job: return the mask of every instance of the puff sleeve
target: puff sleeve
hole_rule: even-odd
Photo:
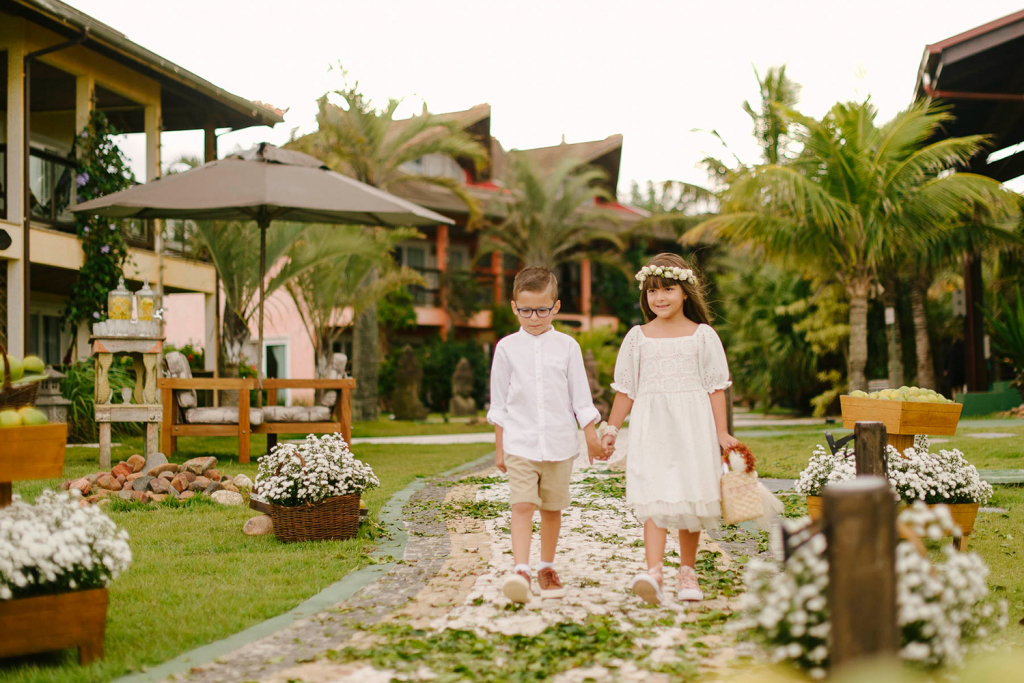
[[[700,331],[699,352],[701,375],[701,382],[708,393],[726,389],[732,385],[726,355],[720,339],[716,332],[708,325],[702,325]]]
[[[635,400],[638,382],[639,358],[639,337],[641,333],[639,327],[633,327],[622,342],[616,361],[611,387],[613,391],[626,394],[631,400]]]

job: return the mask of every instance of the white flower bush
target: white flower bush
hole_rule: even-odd
[[[11,505],[0,510],[0,600],[5,600],[104,587],[128,567],[132,560],[127,532],[117,526],[98,506],[79,507],[79,495],[45,490],[38,497],[35,504],[26,503],[16,495]]]
[[[944,547],[944,562],[933,564],[911,541],[898,542],[896,554],[898,624],[901,634],[901,658],[930,668],[961,665],[969,647],[1007,626],[1007,601],[992,602],[987,585],[988,568],[978,554],[957,552],[950,546]],[[742,617],[735,627],[765,648],[774,662],[790,662],[818,680],[826,675],[829,656],[830,613],[827,602],[828,568],[825,537],[819,533],[807,541],[806,520],[786,522],[795,533],[791,540],[794,546],[806,540],[783,566],[759,560],[750,562],[745,579],[747,590],[741,598]],[[900,513],[899,521],[921,537],[938,539],[953,530],[953,521],[946,506],[931,508],[919,501]]]
[[[266,502],[283,506],[293,506],[318,502],[330,497],[360,493],[381,484],[371,467],[354,457],[343,437],[338,433],[321,436],[310,435],[300,444],[279,444],[267,455],[260,458],[256,483],[256,494]]]
[[[907,502],[920,501],[931,504],[987,503],[993,492],[991,485],[982,480],[976,467],[966,460],[962,452],[957,449],[929,453],[927,439],[916,441],[916,446],[906,449],[902,455],[893,446],[887,446],[889,481],[899,498]],[[851,480],[857,477],[853,449],[844,448],[833,454],[819,444],[795,485],[797,493],[807,496],[820,496],[825,486],[834,482]]]

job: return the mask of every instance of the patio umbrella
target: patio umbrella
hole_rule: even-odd
[[[331,170],[315,157],[263,143],[252,149],[209,162],[201,166],[73,206],[71,211],[117,218],[218,220],[254,220],[260,227],[260,282],[258,372],[262,379],[266,255],[266,231],[273,220],[305,222],[391,226],[420,226],[454,222],[442,215]]]

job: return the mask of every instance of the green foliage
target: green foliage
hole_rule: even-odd
[[[61,370],[68,376],[61,384],[62,397],[72,402],[68,407],[68,443],[98,443],[98,426],[95,420],[95,366],[93,357],[87,360],[67,366]],[[128,387],[134,389],[135,383],[130,357],[116,358],[109,369],[108,376],[115,400],[120,401],[121,388]],[[129,437],[141,434],[141,423],[114,422],[112,426],[112,436],[117,437]]]
[[[1018,286],[1016,293],[1016,306],[1008,297],[998,302],[995,313],[986,312],[986,317],[993,334],[993,348],[998,356],[1012,367],[1015,375],[1015,387],[1024,395],[1024,291]]]
[[[473,395],[478,407],[483,407],[487,400],[489,389],[489,362],[481,346],[472,341],[444,341],[435,336],[415,349],[423,372],[421,396],[424,405],[434,412],[447,413],[452,395],[452,378],[459,360],[464,356],[469,360],[474,376],[474,386]],[[381,365],[379,383],[381,395],[387,400],[393,394],[396,384],[396,370],[401,349],[394,347]]]
[[[521,327],[520,322],[515,313],[511,310],[511,306],[505,303],[496,304],[491,307],[492,317],[492,327],[498,340],[515,332]]]
[[[128,255],[128,245],[125,233],[126,222],[78,213],[76,217],[76,230],[82,245],[84,261],[62,317],[64,324],[75,325],[82,322],[104,319],[108,292],[116,287]],[[77,202],[83,202],[129,188],[136,182],[125,157],[112,138],[120,133],[109,124],[105,114],[93,109],[86,128],[74,140],[71,153],[76,169]]]
[[[416,315],[413,296],[408,287],[402,287],[393,290],[383,297],[378,303],[378,319],[382,328],[386,335],[390,335],[394,333],[414,329],[416,325]]]
[[[607,387],[612,383],[615,363],[621,341],[621,336],[616,328],[605,327],[595,328],[588,331],[578,330],[559,323],[555,323],[555,328],[562,332],[571,336],[579,343],[582,352],[585,356],[588,350],[593,351],[598,368],[598,379],[602,386]]]
[[[191,343],[187,343],[179,348],[167,343],[164,348],[164,352],[167,353],[174,351],[178,351],[184,355],[188,361],[192,373],[205,371],[205,349],[197,347]]]

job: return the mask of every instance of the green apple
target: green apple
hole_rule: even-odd
[[[8,356],[8,360],[10,368],[10,378],[12,382],[15,382],[22,378],[24,371],[24,366],[20,360],[12,356]],[[0,374],[3,374],[4,367],[2,359],[0,357]]]
[[[856,398],[868,397],[867,393],[861,390],[855,390],[848,395],[851,397],[858,397]]]
[[[19,410],[23,425],[32,426],[44,425],[48,423],[48,418],[43,412],[31,406],[28,410],[20,411]]]
[[[43,360],[36,356],[26,356],[22,363],[26,374],[42,374],[46,371],[46,366]]]
[[[16,427],[22,425],[22,418],[17,411],[11,410],[0,411],[0,428]]]

